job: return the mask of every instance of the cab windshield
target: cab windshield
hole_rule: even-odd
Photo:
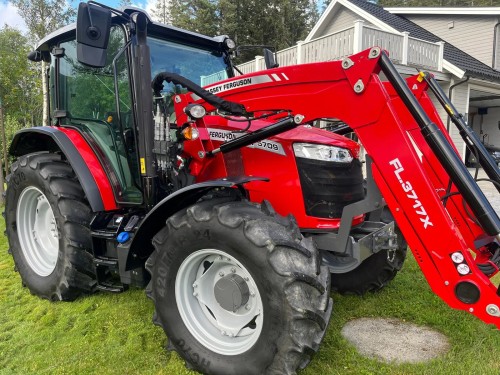
[[[205,86],[228,78],[229,69],[222,51],[213,51],[187,45],[176,43],[155,37],[150,36],[148,39],[151,55],[151,61],[152,79],[159,73],[164,72],[176,73],[192,81],[201,86]],[[164,82],[165,91],[168,91],[167,84]],[[173,90],[173,85],[169,85],[170,90]]]

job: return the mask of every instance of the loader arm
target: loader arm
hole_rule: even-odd
[[[371,166],[373,177],[433,291],[452,307],[468,311],[484,321],[500,327],[500,298],[497,287],[489,280],[498,270],[497,258],[500,254],[499,245],[500,221],[497,215],[461,161],[433,105],[425,91],[429,84],[419,76],[410,77],[407,82],[399,75],[386,54],[376,47],[340,61],[292,66],[262,71],[220,82],[206,89],[227,100],[243,104],[248,112],[258,113],[278,109],[288,111],[290,116],[303,116],[303,124],[322,118],[336,118],[348,124],[355,132],[373,162]],[[178,122],[188,121],[181,109],[191,103],[202,103],[209,112],[215,109],[195,95],[185,94],[176,98]],[[382,69],[389,82],[382,82],[378,75]],[[494,271],[484,273],[485,265]]]

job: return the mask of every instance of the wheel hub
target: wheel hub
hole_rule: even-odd
[[[175,283],[175,291],[176,301],[179,313],[189,331],[198,341],[211,350],[223,355],[237,355],[243,353],[256,343],[262,332],[263,320],[263,303],[255,281],[249,271],[237,260],[226,252],[216,249],[202,249],[191,254],[184,260],[178,270]]]
[[[250,295],[249,287],[242,277],[236,274],[230,274],[217,281],[214,288],[214,292],[216,300],[222,308],[228,311],[236,312],[239,308],[248,302]]]

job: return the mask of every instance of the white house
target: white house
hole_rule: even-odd
[[[389,51],[391,58],[397,65],[398,71],[404,75],[414,75],[417,69],[432,72],[444,90],[449,95],[457,109],[462,113],[487,145],[500,146],[500,72],[493,68],[500,64],[499,28],[500,7],[490,8],[390,8],[386,9],[365,0],[333,0],[329,5],[305,40],[290,48],[278,52],[278,61],[281,66],[303,63],[339,59],[373,46],[380,46]],[[464,158],[468,158],[463,140],[452,123],[450,127],[450,135]],[[264,68],[263,59],[257,56],[255,60],[242,65],[241,69],[246,73]],[[445,124],[448,116],[437,102],[436,104]]]

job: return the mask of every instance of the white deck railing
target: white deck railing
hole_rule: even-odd
[[[298,64],[337,60],[374,46],[378,46],[388,51],[391,59],[398,64],[415,66],[437,71],[442,71],[443,60],[444,42],[435,43],[411,37],[408,32],[396,33],[384,31],[371,26],[365,26],[363,21],[355,21],[353,27],[320,37],[307,42],[300,41],[294,46],[277,52],[277,61],[281,67]],[[265,69],[263,56],[257,56],[254,60],[238,65],[239,69],[245,74]]]
[[[301,45],[303,57],[302,62],[305,63],[311,63],[321,61],[326,61],[337,60],[353,54],[354,40],[354,27],[353,27],[315,39]]]
[[[297,60],[297,55],[298,47],[294,46],[277,52],[277,61],[280,66],[286,66],[295,65]]]
[[[410,37],[408,39],[408,64],[415,65],[435,70],[442,71],[442,66],[444,42],[433,43],[423,40]]]
[[[376,46],[380,47],[388,51],[390,57],[394,62],[401,63],[403,60],[403,55],[404,35],[383,31],[374,27],[364,26],[362,29],[362,50]]]

